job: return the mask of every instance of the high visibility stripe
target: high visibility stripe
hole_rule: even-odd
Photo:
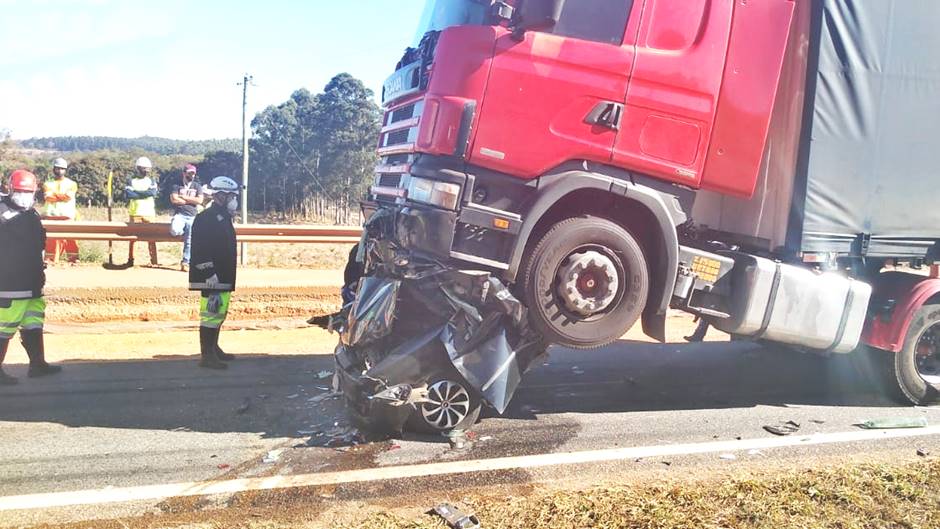
[[[27,311],[24,315],[24,319],[27,318],[33,317],[40,318],[44,318],[45,315],[44,312],[31,311]]]
[[[206,283],[190,283],[190,289],[203,289],[220,290],[231,289],[233,285],[225,283],[218,283],[214,285],[210,286]]]
[[[199,325],[202,327],[214,329],[220,328],[221,326],[224,322],[212,322],[204,321]]]
[[[33,298],[33,291],[0,291],[0,298],[12,299],[15,298]]]
[[[0,329],[7,328],[11,328],[15,329],[16,328],[20,325],[21,321],[17,321],[15,322],[0,322]]]
[[[37,324],[24,324],[22,327],[23,330],[41,330],[43,329],[43,325],[44,324],[41,323]]]
[[[214,268],[214,263],[212,262],[208,262],[204,263],[200,263],[195,265],[196,270],[205,270],[210,268]]]

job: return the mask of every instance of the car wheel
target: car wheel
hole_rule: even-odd
[[[439,434],[444,434],[457,430],[466,430],[473,426],[479,418],[482,406],[482,402],[476,392],[464,381],[453,376],[449,376],[445,378],[432,380],[428,386],[428,401],[418,405],[409,422],[411,429],[420,433]]]

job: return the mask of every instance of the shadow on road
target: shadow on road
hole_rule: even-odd
[[[346,420],[341,399],[316,400],[329,389],[330,378],[318,379],[317,374],[334,369],[331,355],[239,358],[226,372],[214,372],[197,368],[195,358],[152,361],[67,364],[62,375],[40,380],[25,379],[25,367],[13,366],[10,373],[23,377],[18,386],[0,388],[0,421],[57,423],[69,426],[208,432],[251,432],[267,437],[291,437],[313,425],[333,426],[333,422]],[[847,357],[823,358],[778,348],[761,348],[748,343],[658,344],[622,342],[596,351],[554,350],[546,365],[537,365],[525,378],[505,417],[512,419],[531,419],[537,415],[571,412],[588,413],[735,408],[769,405],[892,406]]]
[[[57,423],[72,427],[92,427],[158,430],[177,430],[212,433],[235,432],[258,433],[265,437],[292,437],[315,421],[329,421],[342,407],[338,400],[310,401],[330,386],[330,378],[318,379],[318,373],[333,370],[332,356],[265,356],[243,357],[231,363],[228,370],[219,372],[196,368],[196,357],[186,359],[64,364],[63,374],[37,380],[26,378],[25,366],[12,366],[6,371],[21,378],[19,385],[0,388],[0,421]]]
[[[730,342],[691,344],[653,344],[624,341],[596,351],[554,350],[546,365],[538,365],[528,375],[506,414],[508,418],[525,419],[540,414],[571,412],[586,413],[745,408],[761,405],[896,406],[866,372],[870,371],[861,359],[838,355],[827,358],[798,352],[781,347],[762,347],[746,342]]]

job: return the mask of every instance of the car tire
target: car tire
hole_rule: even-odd
[[[646,305],[650,286],[650,276],[643,250],[633,235],[623,227],[607,219],[592,216],[565,219],[551,227],[540,239],[527,256],[522,275],[523,297],[529,309],[530,324],[548,342],[578,349],[590,349],[610,344],[623,336],[639,319]],[[573,313],[562,299],[559,288],[562,266],[579,251],[599,252],[614,265],[618,273],[618,291],[612,303],[603,310],[589,316]]]
[[[416,433],[445,435],[454,431],[462,431],[470,428],[478,421],[482,408],[482,400],[477,392],[455,372],[432,377],[428,384],[429,399],[433,402],[417,404],[415,411],[408,420],[408,428]]]

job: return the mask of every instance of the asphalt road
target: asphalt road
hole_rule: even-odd
[[[25,376],[19,386],[0,388],[0,497],[172,483],[314,473],[616,448],[773,438],[761,427],[794,420],[805,434],[854,431],[858,422],[877,417],[927,417],[931,424],[940,424],[940,409],[902,407],[888,400],[844,358],[828,359],[744,343],[671,344],[655,345],[623,342],[594,352],[555,350],[548,361],[530,371],[505,416],[486,415],[471,433],[472,446],[456,450],[441,438],[413,437],[354,445],[340,400],[320,398],[328,391],[329,379],[317,377],[333,368],[330,355],[241,358],[223,373],[195,369],[195,360],[179,360],[69,364],[60,377],[28,381],[22,367],[11,367],[12,374]],[[921,446],[940,453],[940,438],[932,437],[787,448],[741,455],[736,461],[721,460],[714,454],[641,461],[625,466],[621,462],[493,473],[448,481],[448,489],[487,484],[580,479],[591,482],[634,473],[659,473],[703,466],[809,460],[834,455],[858,460],[873,454],[911,454]],[[0,512],[0,527],[169,512],[180,507],[168,501],[148,500],[120,504]],[[431,491],[447,481],[369,486],[369,497]]]

